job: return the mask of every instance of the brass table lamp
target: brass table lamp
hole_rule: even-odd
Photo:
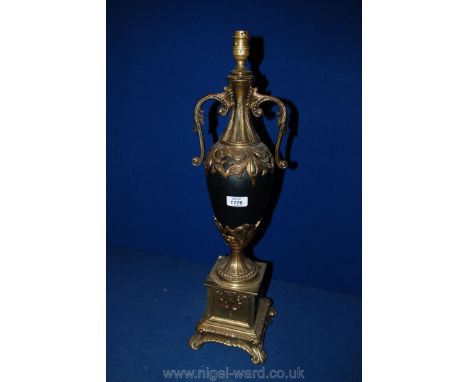
[[[276,313],[269,298],[264,297],[264,278],[266,267],[265,263],[253,261],[244,255],[243,249],[253,237],[261,221],[271,190],[275,165],[281,169],[287,168],[287,162],[280,159],[279,149],[285,129],[286,115],[286,108],[280,100],[272,96],[258,94],[257,89],[252,86],[254,79],[252,72],[244,66],[249,54],[249,34],[245,31],[236,31],[234,35],[233,54],[237,64],[227,77],[228,84],[222,93],[210,94],[200,99],[195,106],[194,114],[195,130],[199,136],[201,155],[192,159],[193,165],[198,166],[204,162],[209,194],[215,216],[215,224],[230,248],[230,256],[220,256],[211,270],[205,282],[207,290],[207,305],[206,312],[196,328],[196,333],[189,339],[189,344],[193,349],[197,349],[206,342],[216,342],[240,348],[248,352],[254,364],[263,363],[266,357],[263,347],[263,339],[267,325]],[[211,98],[222,103],[218,113],[224,116],[231,112],[230,119],[219,141],[215,143],[204,159],[203,120],[202,104]],[[274,157],[266,145],[260,139],[252,125],[250,113],[259,118],[263,113],[259,106],[266,101],[274,102],[279,106],[278,123],[279,128]]]

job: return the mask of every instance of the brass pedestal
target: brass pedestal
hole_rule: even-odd
[[[270,299],[263,297],[263,281],[267,264],[260,262],[256,262],[258,269],[257,276],[251,281],[237,285],[227,282],[220,278],[216,270],[227,260],[220,256],[210,272],[205,282],[207,289],[207,307],[205,315],[196,327],[196,333],[189,339],[189,346],[194,350],[199,349],[205,342],[215,342],[243,349],[251,356],[251,361],[255,364],[263,363],[267,357],[263,348],[263,339],[267,325],[276,314]]]

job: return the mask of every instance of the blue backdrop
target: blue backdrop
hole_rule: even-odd
[[[228,250],[214,224],[202,167],[193,168],[191,158],[199,153],[198,139],[193,132],[193,108],[197,100],[208,93],[222,91],[228,73],[234,66],[231,50],[233,30],[246,28],[253,37],[253,64],[261,89],[285,100],[290,112],[289,131],[281,152],[292,162],[292,169],[287,169],[278,190],[278,199],[267,230],[252,250],[258,259],[272,261],[274,278],[357,295],[361,292],[361,1],[340,0],[280,1],[276,0],[236,1],[201,1],[109,0],[107,26],[107,136],[107,221],[108,243],[209,264]],[[206,119],[221,132],[227,120],[221,116],[217,121],[208,102],[205,106]],[[264,125],[275,141],[277,130],[273,115],[267,115]],[[209,147],[213,137],[205,131]]]

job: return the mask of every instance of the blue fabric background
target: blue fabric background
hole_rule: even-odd
[[[278,200],[268,228],[253,250],[257,258],[274,263],[273,278],[356,295],[361,292],[361,1],[342,0],[281,1],[275,0],[237,1],[191,1],[109,0],[107,26],[107,135],[107,178],[108,243],[211,265],[218,255],[226,253],[227,249],[213,222],[203,171],[191,165],[191,158],[199,153],[198,140],[193,131],[193,108],[197,100],[208,93],[222,91],[228,73],[234,66],[231,51],[233,30],[245,29],[263,43],[263,59],[258,63],[266,90],[288,102],[288,108],[292,113],[289,143],[285,140],[282,151],[293,164],[285,173]],[[278,128],[273,118],[265,118],[264,123],[274,141]],[[220,134],[227,120],[219,116],[217,129]],[[208,121],[210,104],[205,105],[205,115]],[[212,144],[211,136],[206,133],[208,147]]]

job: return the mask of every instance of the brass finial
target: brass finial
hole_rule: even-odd
[[[244,64],[247,59],[249,55],[249,34],[247,31],[239,30],[234,32],[234,43],[232,52],[235,59],[237,63],[237,67],[244,67]]]

